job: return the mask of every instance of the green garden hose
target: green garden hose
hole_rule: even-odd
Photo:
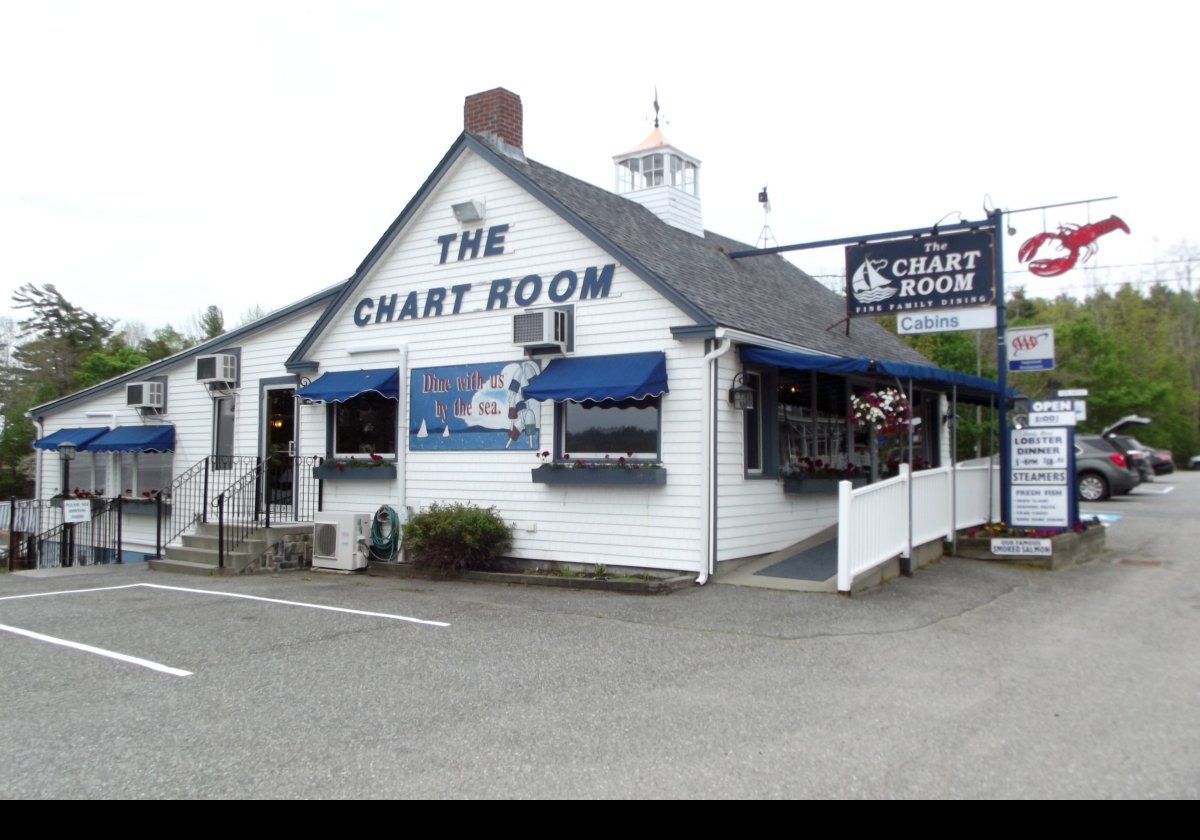
[[[383,505],[377,511],[372,520],[370,536],[370,552],[373,559],[384,561],[394,560],[398,553],[400,541],[400,528],[398,516],[395,510],[387,505]]]

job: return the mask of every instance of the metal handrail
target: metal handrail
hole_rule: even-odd
[[[228,486],[240,480],[248,470],[257,466],[259,459],[255,456],[238,456],[210,455],[190,467],[169,485],[155,494],[156,508],[156,556],[161,557],[163,548],[185,532],[199,524],[208,521],[210,499],[214,484],[226,478],[226,472],[231,473],[224,483]]]

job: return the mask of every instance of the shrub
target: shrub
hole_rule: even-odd
[[[425,511],[412,517],[403,529],[404,548],[414,564],[445,571],[487,570],[495,567],[500,556],[512,547],[512,535],[510,527],[497,513],[495,508],[482,509],[461,503],[447,504],[434,503]]]

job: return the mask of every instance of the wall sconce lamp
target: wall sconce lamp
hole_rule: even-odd
[[[454,215],[457,221],[464,225],[482,221],[484,217],[484,207],[483,202],[476,200],[471,200],[465,202],[453,204],[452,209]]]
[[[729,393],[729,402],[736,410],[743,411],[754,410],[756,393],[754,389],[747,385],[744,378],[744,372],[739,372],[734,376]]]

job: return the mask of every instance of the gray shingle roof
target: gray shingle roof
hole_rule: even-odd
[[[722,326],[759,334],[829,354],[930,364],[927,359],[870,319],[853,319],[849,336],[845,336],[845,300],[778,255],[730,259],[726,253],[753,247],[707,230],[703,238],[668,225],[642,205],[531,160],[522,162],[500,155],[502,162],[518,171],[607,239],[632,256],[659,279]]]

